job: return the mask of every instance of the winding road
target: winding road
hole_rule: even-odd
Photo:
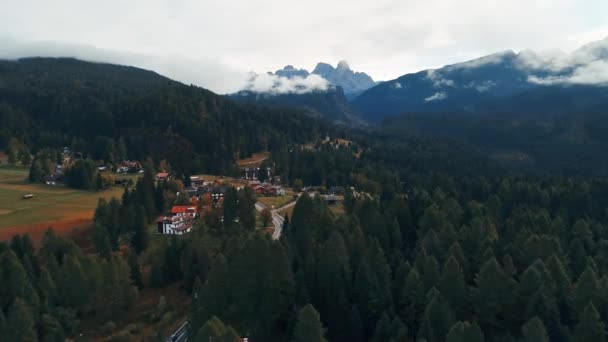
[[[296,204],[297,200],[295,200],[279,208],[271,210],[273,224],[275,229],[272,235],[273,240],[279,239],[281,235],[284,222],[284,218],[277,212],[279,211],[288,208]],[[256,202],[255,207],[258,212],[261,212],[268,207],[260,202]]]

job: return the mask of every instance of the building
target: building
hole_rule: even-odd
[[[190,232],[193,226],[194,220],[198,216],[197,207],[189,205],[191,206],[173,206],[171,210],[172,216],[162,216],[157,219],[157,232],[160,234],[172,234],[181,235]]]
[[[168,217],[164,216],[158,218],[157,223],[157,231],[159,234],[182,235],[190,232],[193,226],[193,220],[180,216],[174,216]]]
[[[204,186],[205,183],[202,177],[198,176],[191,176],[190,179],[191,186],[194,188],[196,188]]]

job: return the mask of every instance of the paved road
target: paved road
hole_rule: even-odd
[[[165,340],[168,342],[186,342],[188,339],[188,335],[189,325],[188,321],[186,321],[172,334]]]
[[[297,200],[295,200],[279,208],[272,210],[271,211],[273,224],[275,228],[272,237],[275,240],[279,239],[281,235],[284,222],[284,218],[277,212],[279,211],[288,208],[296,204]],[[267,207],[260,202],[256,202],[255,207],[257,211],[261,212]]]

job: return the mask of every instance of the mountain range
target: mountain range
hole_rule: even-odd
[[[363,121],[380,122],[387,116],[405,113],[446,112],[490,113],[520,111],[563,112],[575,107],[579,110],[596,109],[604,104],[597,101],[597,93],[602,94],[608,82],[608,38],[584,46],[570,53],[556,52],[535,52],[527,49],[518,53],[508,50],[464,62],[407,74],[386,82],[376,82],[365,73],[352,71],[346,62],[342,61],[335,67],[325,63],[318,63],[312,72],[289,65],[279,70],[265,75],[272,84],[272,88],[262,89],[254,85],[234,97],[238,99],[305,108],[313,114],[323,116],[330,120],[358,124]]]
[[[551,94],[565,94],[559,89],[595,86],[602,88],[608,84],[608,38],[584,46],[570,54],[560,53],[538,53],[528,50],[517,53],[510,51],[500,52],[465,62],[405,75],[370,88],[352,101],[353,108],[369,121],[381,121],[385,116],[409,112],[428,112],[451,111],[479,112],[486,111],[490,108],[494,111],[513,110],[513,102],[507,100],[512,96],[516,96],[519,104],[531,100],[539,101],[538,95],[541,88],[544,98],[552,98]],[[553,103],[549,102],[539,103],[535,108],[545,106],[552,107]],[[587,93],[578,91],[576,95],[585,97]],[[574,92],[564,92],[567,95]]]
[[[317,64],[313,71],[309,73],[306,69],[295,69],[292,65],[288,65],[281,69],[275,71],[274,75],[280,76],[288,78],[299,77],[305,78],[311,75],[317,75],[322,77],[329,82],[329,84],[343,89],[344,94],[349,100],[354,98],[363,92],[379,83],[374,81],[370,76],[363,72],[356,72],[352,70],[346,61],[342,60],[334,67],[330,64],[321,62]]]
[[[312,72],[304,69],[298,69],[290,65],[278,70],[259,75],[253,74],[246,88],[234,94],[228,96],[238,101],[268,104],[276,106],[287,106],[300,108],[315,116],[320,116],[334,122],[352,125],[359,125],[364,123],[363,119],[350,105],[349,101],[371,87],[379,83],[374,81],[370,76],[362,72],[354,72],[345,61],[340,61],[336,67],[326,63],[318,63]]]

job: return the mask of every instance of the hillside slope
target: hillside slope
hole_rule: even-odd
[[[206,171],[211,172],[229,172],[234,169],[235,158],[247,156],[256,151],[272,149],[290,142],[305,142],[329,130],[323,122],[313,120],[301,111],[282,108],[269,108],[257,105],[238,103],[204,89],[175,82],[153,72],[131,67],[85,62],[73,59],[32,58],[0,62],[0,129],[0,148],[5,150],[11,138],[30,147],[34,152],[41,148],[71,146],[94,157],[108,160],[117,155],[116,146],[124,142],[130,158],[142,160],[146,158],[166,159],[180,172]]]

